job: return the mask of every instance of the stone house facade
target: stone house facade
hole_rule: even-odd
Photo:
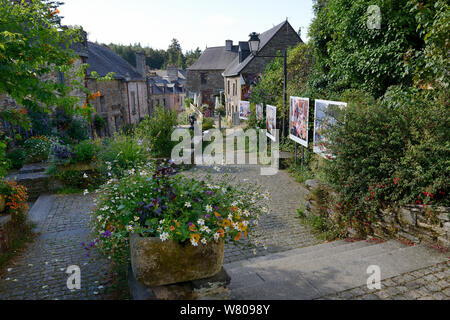
[[[215,101],[215,96],[218,96],[224,89],[224,83],[222,74],[228,66],[238,55],[238,46],[233,45],[233,41],[227,39],[224,46],[207,48],[195,63],[187,69],[186,80],[186,86],[188,94],[190,97],[195,99],[197,105],[207,104],[212,106]]]
[[[232,117],[233,113],[238,112],[239,101],[248,101],[251,87],[264,71],[268,63],[274,59],[273,56],[279,55],[285,50],[296,46],[302,42],[301,38],[295,30],[294,30],[287,20],[267,31],[260,34],[260,45],[259,50],[256,55],[262,57],[256,57],[250,53],[248,42],[239,42],[239,54],[229,65],[223,73],[225,90],[225,104],[227,117]]]
[[[100,92],[100,97],[91,102],[97,113],[100,116],[105,120],[106,126],[96,132],[101,136],[110,136],[126,124],[137,124],[144,116],[149,114],[147,88],[147,84],[145,75],[140,73],[127,62],[112,51],[108,47],[90,42],[88,42],[88,56],[87,61],[88,65],[86,83],[90,92]],[[105,76],[109,73],[114,72],[113,80],[109,81],[98,81],[91,75],[94,71],[101,77]],[[142,60],[142,55],[137,55],[137,67]]]

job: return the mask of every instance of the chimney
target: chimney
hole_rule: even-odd
[[[138,52],[136,54],[136,69],[139,74],[144,77],[146,77],[146,58],[144,53]]]
[[[169,82],[174,82],[178,80],[178,66],[176,65],[168,65],[167,68],[167,74]]]
[[[231,40],[226,40],[225,44],[226,46],[226,51],[232,51],[233,43],[233,41]]]

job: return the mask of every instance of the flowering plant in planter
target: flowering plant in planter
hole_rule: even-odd
[[[114,260],[127,257],[128,237],[132,233],[145,237],[159,238],[162,242],[173,240],[183,245],[196,247],[204,246],[213,241],[238,241],[249,236],[253,227],[257,225],[259,218],[269,211],[263,206],[270,196],[266,193],[260,193],[258,187],[238,185],[231,186],[229,181],[224,180],[212,182],[210,176],[203,180],[194,180],[177,173],[173,167],[167,166],[160,168],[155,168],[147,165],[145,169],[129,170],[121,180],[113,179],[107,182],[98,192],[95,209],[92,213],[92,224],[93,230],[97,237],[88,247],[96,246]]]
[[[14,181],[0,181],[0,195],[1,199],[5,201],[5,208],[7,212],[12,214],[26,211],[28,208],[27,199],[28,201],[28,196],[26,187],[18,184]]]

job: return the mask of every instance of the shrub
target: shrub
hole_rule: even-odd
[[[86,140],[74,146],[73,151],[72,159],[71,163],[89,163],[94,160],[100,149],[96,144],[89,140]]]
[[[48,138],[44,136],[40,136],[38,137],[34,137],[29,139],[24,142],[24,148],[26,156],[26,160],[28,163],[41,162],[47,161],[50,155],[52,144]]]
[[[121,177],[125,170],[135,168],[148,160],[149,153],[144,141],[131,136],[121,135],[116,134],[113,138],[104,139],[98,155],[98,164],[102,173],[106,176],[112,176]]]
[[[54,174],[55,177],[63,183],[66,187],[75,188],[79,190],[83,190],[87,189],[91,190],[96,188],[100,186],[104,181],[103,175],[97,170],[93,169],[94,170],[66,170],[56,171]]]
[[[136,132],[138,137],[148,142],[152,156],[157,157],[170,157],[173,146],[175,146],[175,142],[171,141],[171,135],[173,131],[173,127],[177,124],[177,115],[175,111],[168,110],[162,107],[157,107],[153,117],[146,116],[142,122],[139,125]]]
[[[10,166],[10,162],[9,159],[6,158],[6,150],[7,146],[5,142],[1,141],[0,142],[0,177],[4,177],[7,173],[7,169],[8,170]]]
[[[214,118],[206,117],[203,118],[202,126],[202,130],[205,131],[210,130],[210,129],[214,128],[215,122]]]
[[[9,158],[9,163],[11,164],[11,168],[16,169],[21,169],[24,164],[27,156],[26,155],[25,151],[21,148],[17,148],[8,152],[6,156],[8,160]]]
[[[355,223],[359,222],[368,225],[376,220],[379,210],[391,205],[414,204],[439,204],[448,206],[450,202],[448,196],[450,168],[449,164],[450,144],[450,126],[448,114],[448,94],[425,90],[393,88],[389,89],[385,96],[377,102],[363,94],[352,92],[346,96],[349,102],[344,125],[336,126],[330,133],[330,138],[333,142],[332,149],[336,159],[328,162],[326,169],[331,183],[341,196],[340,203],[341,211]]]

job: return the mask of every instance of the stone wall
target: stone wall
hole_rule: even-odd
[[[225,77],[224,80],[225,88],[226,92],[225,96],[226,102],[226,115],[231,118],[232,114],[239,111],[239,103],[241,99],[241,85],[240,76],[235,76],[237,77]],[[228,81],[229,83],[229,88],[230,86],[229,95],[228,92]],[[233,93],[233,86],[235,86],[235,90]]]
[[[202,97],[203,103],[210,103],[214,104],[213,94],[219,94],[219,91],[224,89],[224,79],[222,75],[224,70],[187,70],[186,82],[186,86],[188,91],[198,93],[202,93]],[[206,74],[206,84],[201,84],[201,75],[202,73]]]
[[[373,227],[373,236],[385,239],[401,239],[409,242],[418,244],[420,243],[437,244],[443,247],[450,248],[450,208],[446,207],[414,205],[407,205],[397,208],[391,208],[384,210],[380,213],[380,219]],[[305,197],[307,215],[315,214],[318,210],[318,205],[312,196],[312,192],[320,186],[318,180],[309,180],[304,183],[308,191]],[[328,208],[330,222],[336,219],[335,213],[332,209]],[[359,238],[360,236],[355,229],[350,229],[351,236]],[[334,193],[330,192],[332,198],[338,196]]]

